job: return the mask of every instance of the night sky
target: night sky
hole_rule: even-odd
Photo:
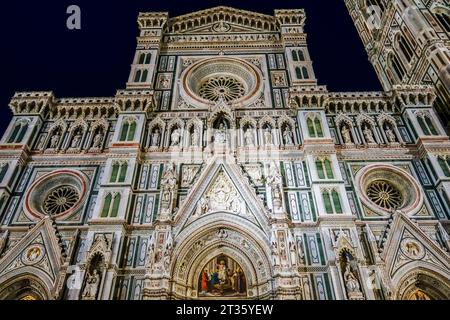
[[[320,85],[327,85],[330,91],[366,91],[381,90],[381,86],[369,61],[359,37],[348,14],[343,0],[260,0],[220,1],[130,0],[126,1],[86,0],[59,1],[42,0],[38,1],[24,0],[20,1],[2,1],[0,5],[1,64],[0,75],[0,107],[2,111],[0,119],[0,132],[3,133],[11,117],[8,104],[15,91],[33,91],[44,90],[53,91],[57,98],[91,96],[113,96],[117,89],[123,89],[127,80],[136,45],[136,38],[138,31],[136,20],[139,12],[148,11],[168,11],[171,17],[220,5],[225,5],[272,15],[275,9],[304,8],[307,14],[306,27],[310,52],[314,65],[315,72]],[[80,5],[82,29],[74,31],[66,29],[67,7],[73,4]]]

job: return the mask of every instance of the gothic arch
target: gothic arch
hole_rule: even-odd
[[[177,235],[175,242],[180,245],[174,247],[173,255],[178,257],[171,266],[171,271],[173,282],[173,293],[175,297],[180,298],[196,299],[198,295],[198,278],[205,264],[219,255],[223,254],[235,260],[242,268],[247,281],[247,298],[260,298],[271,291],[271,282],[272,273],[270,259],[267,255],[270,250],[266,233],[257,226],[244,219],[228,213],[217,212],[200,218]]]

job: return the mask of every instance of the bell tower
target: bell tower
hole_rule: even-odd
[[[446,0],[351,0],[345,0],[346,5],[366,49],[369,58],[385,90],[390,90],[396,85],[415,85],[426,84],[434,87],[437,97],[434,106],[444,126],[448,129],[450,125],[450,52],[449,44],[450,36],[450,1]]]

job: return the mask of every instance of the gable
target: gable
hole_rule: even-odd
[[[261,229],[266,229],[268,225],[267,214],[261,199],[257,197],[255,192],[240,171],[238,166],[233,163],[223,162],[218,159],[216,161],[212,161],[203,171],[188,195],[182,203],[174,219],[175,223],[175,233],[178,233],[188,225],[202,217],[218,213],[238,216],[248,220]]]

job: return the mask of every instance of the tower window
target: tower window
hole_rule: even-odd
[[[7,163],[2,163],[4,164],[0,164],[0,182],[2,182],[9,168],[9,164]]]
[[[403,66],[396,56],[394,55],[392,55],[390,56],[391,64],[397,76],[399,81],[402,81],[406,73],[406,72]]]
[[[23,121],[19,121],[15,123],[14,128],[8,140],[8,143],[21,143],[28,129],[28,123]]]
[[[436,13],[436,17],[438,21],[442,24],[443,27],[446,32],[450,33],[450,15],[444,12],[438,12],[440,13]]]

